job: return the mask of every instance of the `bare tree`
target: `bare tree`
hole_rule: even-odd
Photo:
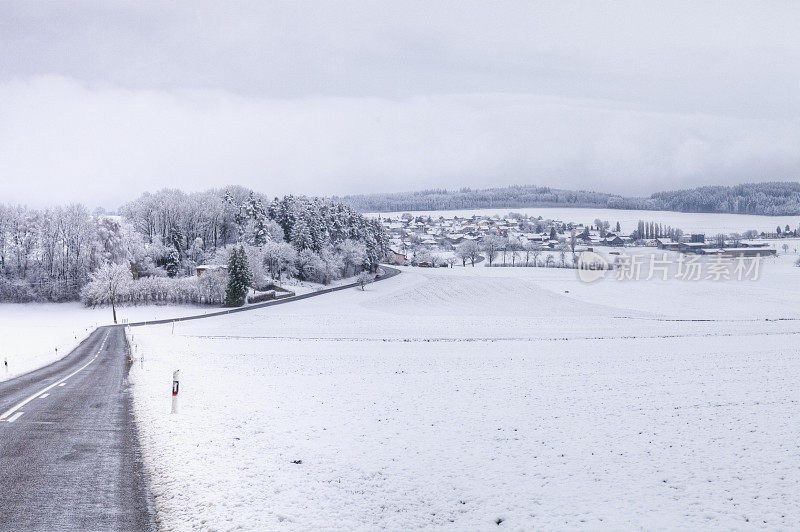
[[[533,252],[534,245],[533,243],[529,241],[525,241],[522,245],[522,251],[524,252],[525,256],[525,262],[526,268],[529,264],[530,257],[531,255],[532,250]]]
[[[523,246],[520,241],[516,238],[510,238],[507,242],[506,247],[507,251],[511,253],[511,258],[512,266],[515,266],[515,262],[517,257],[517,253],[523,248]]]
[[[534,266],[538,266],[539,265],[538,258],[541,254],[543,250],[542,250],[541,246],[535,245],[531,251],[531,255],[533,259]]]
[[[566,266],[566,253],[569,249],[569,246],[565,243],[561,244],[560,244],[558,249],[560,256],[560,261],[562,266]]]
[[[474,241],[470,240],[470,241],[465,242],[462,246],[473,267],[480,256],[480,248],[478,244]]]
[[[491,267],[499,251],[504,248],[504,240],[495,234],[488,234],[483,241],[483,251],[486,253],[486,257],[489,263]]]
[[[574,228],[570,231],[570,235],[568,241],[568,242],[570,249],[570,250],[574,255],[577,242],[577,238],[576,231]]]
[[[500,249],[502,253],[502,260],[504,267],[506,264],[506,256],[510,249],[510,244],[511,246],[510,240],[507,238],[501,237],[502,243]]]
[[[116,306],[118,295],[126,283],[132,280],[132,277],[129,265],[119,264],[110,264],[106,263],[98,268],[91,276],[91,282],[100,293],[94,296],[102,296],[98,299],[108,299],[112,307],[112,312],[114,324],[117,324]]]
[[[373,283],[373,277],[370,273],[366,271],[362,271],[357,277],[357,282],[362,291],[364,291],[367,284]]]
[[[455,254],[462,262],[462,266],[466,267],[466,263],[469,258],[469,253],[467,247],[467,243],[459,244],[455,249]]]

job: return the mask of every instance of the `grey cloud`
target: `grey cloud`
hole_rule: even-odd
[[[333,194],[357,190],[374,191],[405,190],[435,186],[451,187],[522,183],[537,183],[607,190],[630,194],[683,185],[781,177],[799,165],[800,128],[785,123],[705,115],[643,112],[634,108],[597,101],[504,94],[440,95],[404,99],[358,98],[269,99],[238,96],[218,91],[150,91],[88,88],[70,79],[48,77],[0,85],[0,162],[6,199],[36,203],[30,192],[32,182],[46,187],[46,199],[120,202],[141,190],[172,186],[198,189],[230,183],[249,185],[269,193],[302,193]]]
[[[82,199],[113,205],[140,190],[164,186],[201,187],[236,182],[273,192],[337,193],[519,183],[538,183],[636,193],[693,184],[797,178],[800,163],[796,150],[800,120],[800,38],[800,7],[793,3],[683,2],[381,2],[60,2],[0,2],[0,173],[8,185],[4,200],[39,202],[19,181],[59,192],[45,200]],[[82,188],[57,183],[87,183],[95,184]]]

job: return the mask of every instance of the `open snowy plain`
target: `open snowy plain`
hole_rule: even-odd
[[[375,529],[448,528],[456,530],[599,528],[678,528],[689,529],[794,528],[800,520],[800,359],[800,268],[792,267],[795,255],[766,260],[758,281],[616,281],[613,277],[590,285],[579,281],[574,270],[503,268],[404,269],[402,275],[369,286],[242,314],[178,324],[131,329],[137,359],[130,373],[159,523],[166,529]],[[180,413],[169,415],[172,370],[181,369]]]
[[[96,327],[113,324],[111,308],[88,308],[79,303],[31,303],[25,304],[1,303],[0,310],[0,381],[28,372],[53,362],[66,355],[90,334]],[[117,309],[118,322],[126,320],[132,322],[201,314],[220,310],[216,308],[185,305],[165,305],[157,306],[121,307]],[[3,364],[8,361],[8,373]]]
[[[0,381],[31,371],[51,363],[66,355],[82,341],[97,327],[113,324],[111,307],[88,308],[77,302],[65,303],[30,303],[24,304],[0,303]],[[218,312],[220,308],[215,306],[181,305],[168,304],[164,305],[121,306],[117,308],[118,323],[165,319]],[[324,289],[329,287],[314,283],[293,280],[285,283],[287,288],[299,294],[303,294]],[[329,286],[354,282],[352,278],[337,280]],[[8,360],[8,371],[6,372],[4,364]]]

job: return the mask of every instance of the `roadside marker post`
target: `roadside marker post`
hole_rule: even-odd
[[[175,370],[173,373],[172,396],[172,406],[171,413],[176,414],[178,410],[178,404],[179,382],[179,370]]]

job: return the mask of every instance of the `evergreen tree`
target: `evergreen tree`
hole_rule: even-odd
[[[313,240],[311,232],[304,218],[300,218],[294,225],[290,236],[291,242],[299,252],[305,249],[313,249]]]
[[[258,246],[264,245],[270,238],[268,228],[269,217],[260,198],[256,199],[252,193],[249,199],[249,204],[248,215],[253,221],[253,245]]]
[[[168,255],[166,260],[165,267],[168,276],[173,278],[177,276],[180,266],[180,256],[178,250],[173,248]]]
[[[233,249],[228,265],[228,277],[229,277],[225,300],[225,305],[229,307],[240,307],[245,305],[248,288],[251,283],[251,277],[244,248],[240,246]]]

